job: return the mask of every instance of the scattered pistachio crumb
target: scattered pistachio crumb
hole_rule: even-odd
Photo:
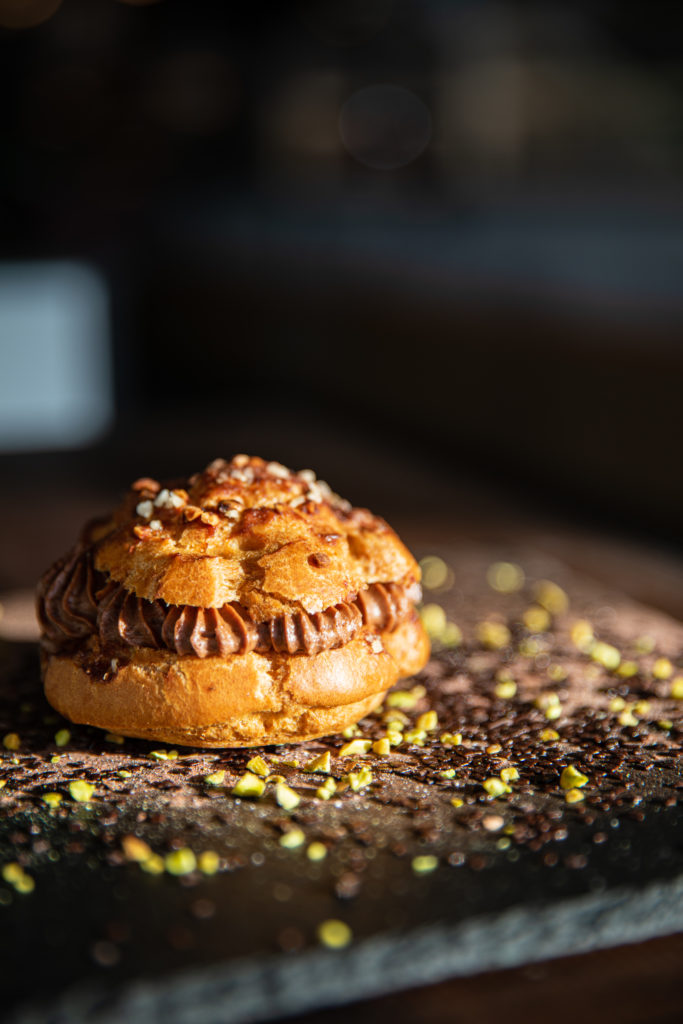
[[[318,927],[316,931],[317,937],[320,943],[326,947],[332,949],[339,949],[344,948],[351,943],[353,935],[351,929],[345,922],[335,919],[329,919],[322,922]]]
[[[572,765],[568,765],[562,771],[560,778],[560,785],[562,789],[567,790],[575,788],[580,788],[587,785],[589,778]]]
[[[353,792],[358,792],[373,783],[374,777],[372,772],[368,767],[363,767],[357,772],[351,772],[344,778]]]
[[[73,800],[85,803],[89,802],[92,798],[96,788],[95,785],[84,780],[75,780],[69,783],[69,792]]]
[[[302,846],[305,842],[306,837],[303,831],[299,828],[292,828],[282,834],[279,839],[279,845],[287,849],[296,849]]]
[[[330,751],[325,751],[315,757],[304,766],[304,769],[308,772],[330,773],[331,768],[331,755]]]
[[[637,701],[634,705],[634,712],[642,716],[649,714],[651,708],[650,701],[643,699]]]
[[[593,628],[590,622],[586,620],[576,620],[571,627],[570,635],[572,643],[581,651],[585,653],[589,653],[595,641]]]
[[[512,593],[518,591],[523,587],[525,580],[525,575],[523,569],[518,565],[514,563],[504,562],[496,562],[489,566],[486,573],[486,578],[490,587],[500,593]]]
[[[42,799],[48,806],[53,807],[57,807],[62,801],[63,797],[61,793],[55,792],[47,792],[42,795]]]
[[[534,598],[544,609],[552,615],[556,615],[566,612],[569,606],[569,599],[565,591],[557,584],[548,580],[539,580],[534,587]]]
[[[443,778],[450,779],[454,778],[456,774],[455,769],[451,768],[439,771],[439,775]]]
[[[353,755],[366,755],[372,746],[372,741],[365,739],[354,739],[342,746],[339,752],[339,756],[341,757]]]
[[[510,631],[506,625],[500,622],[492,620],[487,620],[478,624],[477,631],[477,637],[480,643],[485,647],[495,650],[506,647],[511,641],[511,635]]]
[[[560,734],[555,730],[551,728],[546,728],[541,731],[540,735],[540,739],[544,742],[551,742],[556,741],[560,739]]]
[[[160,749],[149,752],[149,755],[152,759],[161,761],[178,759],[178,750],[170,750]]]
[[[8,750],[15,751],[19,749],[21,745],[21,740],[19,736],[16,732],[9,732],[3,738],[3,746]]]
[[[0,779],[0,790],[4,788],[6,785],[7,784],[7,780],[5,779]]]
[[[508,766],[510,767],[503,768],[500,773],[500,777],[503,782],[507,784],[513,781],[517,781],[519,778],[519,773],[517,768],[513,766]]]
[[[487,753],[490,755],[494,755],[500,753],[503,749],[500,743],[494,743],[489,745],[485,748]]]
[[[197,860],[193,851],[187,847],[169,852],[164,859],[164,865],[167,873],[177,876],[183,876],[191,873],[197,868]]]
[[[532,605],[525,610],[522,616],[522,620],[526,628],[533,633],[543,633],[550,627],[551,623],[550,615],[546,609],[538,605]]]
[[[250,772],[245,772],[237,782],[231,791],[232,795],[237,797],[256,798],[262,796],[265,790],[265,783],[262,779]]]
[[[496,798],[511,792],[510,787],[499,778],[495,777],[489,777],[482,784],[487,794],[492,797]]]
[[[404,690],[394,690],[387,695],[386,704],[388,708],[395,708],[401,710],[413,710],[417,705],[419,698],[413,692]]]
[[[286,810],[293,810],[299,805],[301,798],[298,794],[285,783],[277,783],[275,790],[275,798],[278,805]]]
[[[580,789],[576,788],[569,788],[565,793],[565,801],[568,803],[576,803],[584,800],[585,798],[583,793]]]
[[[423,730],[427,732],[436,730],[438,726],[438,717],[436,711],[431,710],[419,715],[416,721],[416,726],[418,730]]]
[[[592,646],[590,654],[591,659],[600,664],[609,671],[615,671],[619,667],[621,660],[621,655],[618,649],[612,645],[601,641],[596,641]]]
[[[560,700],[558,694],[553,691],[544,691],[535,698],[534,703],[535,707],[545,711],[552,707],[560,705]]]
[[[681,676],[677,676],[672,680],[670,692],[671,697],[676,700],[683,700],[683,675]]]
[[[455,808],[461,808],[464,804],[464,800],[459,797],[455,796],[450,799],[451,805]]]
[[[661,657],[656,659],[652,667],[652,675],[659,680],[667,680],[673,673],[674,669],[671,661],[665,657]]]
[[[307,848],[306,852],[308,859],[318,862],[324,859],[327,855],[327,848],[324,843],[317,841],[313,841]]]
[[[563,713],[561,705],[553,705],[545,709],[544,715],[547,720],[552,721],[556,720],[561,717]]]
[[[10,884],[18,893],[27,894],[33,891],[35,887],[35,882],[33,878],[25,872],[21,865],[16,862],[11,862],[4,865],[2,869],[2,874],[3,880]]]
[[[197,865],[200,871],[206,875],[212,875],[216,874],[220,866],[220,859],[218,853],[213,850],[205,850],[200,853],[197,858]]]
[[[121,778],[128,778],[132,776],[132,774],[130,771],[123,769],[117,771],[117,776]]]
[[[159,875],[163,873],[165,869],[165,865],[164,858],[158,854],[152,852],[149,857],[143,861],[140,862],[140,867],[147,873],[155,875]]]
[[[633,727],[638,725],[638,718],[633,713],[631,708],[628,707],[619,714],[618,719],[619,724],[624,727]]]
[[[425,741],[427,738],[427,732],[423,729],[414,728],[406,731],[403,735],[403,737],[407,743],[419,746],[423,746]]]
[[[657,725],[664,730],[668,731],[673,728],[673,721],[669,719],[662,719],[657,721]]]
[[[638,673],[638,665],[635,661],[629,660],[622,661],[616,671],[619,676],[623,678],[630,678],[634,676]]]
[[[428,874],[435,870],[438,866],[439,862],[437,856],[427,854],[415,856],[412,860],[411,866],[414,873],[418,875]]]
[[[517,692],[517,684],[513,679],[498,682],[494,690],[495,696],[505,700],[514,698]]]
[[[420,617],[425,630],[431,639],[438,640],[440,639],[447,625],[447,620],[445,610],[439,605],[435,603],[430,603],[423,606],[419,611]]]
[[[379,756],[388,756],[391,751],[391,739],[387,736],[373,743],[372,748],[373,752]]]
[[[153,852],[151,848],[145,841],[134,835],[125,835],[122,840],[122,845],[124,854],[127,860],[134,862],[141,863],[149,859]]]
[[[271,769],[267,762],[258,754],[247,762],[247,768],[256,775],[265,778],[269,776]]]
[[[609,705],[609,710],[616,713],[623,710],[626,706],[626,701],[622,697],[616,696],[610,700]]]
[[[446,732],[440,735],[440,743],[445,746],[459,746],[462,742],[462,733],[452,733]]]
[[[64,747],[70,742],[71,738],[71,732],[65,728],[60,730],[55,734],[54,738],[55,744],[59,747]]]
[[[325,800],[329,800],[336,791],[337,787],[336,781],[329,777],[316,791],[316,796],[320,799]]]
[[[402,732],[393,730],[388,730],[386,738],[389,742],[391,746],[397,746],[402,743],[404,738]]]
[[[344,739],[349,740],[352,738],[361,734],[360,728],[355,724],[348,726],[342,731],[342,735]]]
[[[224,769],[220,769],[210,774],[204,776],[203,780],[207,785],[216,787],[217,786],[221,786],[224,782],[226,773]]]

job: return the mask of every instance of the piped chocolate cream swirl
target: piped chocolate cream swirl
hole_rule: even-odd
[[[129,648],[142,647],[171,650],[180,655],[194,655],[202,658],[213,655],[243,654],[251,651],[314,654],[346,644],[365,626],[391,631],[413,614],[415,601],[419,599],[419,586],[393,583],[373,583],[359,592],[354,600],[341,603],[312,614],[299,610],[259,622],[253,621],[247,609],[235,602],[216,608],[203,608],[186,605],[170,605],[160,600],[150,601],[138,597],[94,568],[91,548],[82,543],[45,573],[38,590],[38,614],[46,649],[53,653],[71,649],[90,635],[97,635],[104,650],[113,653]]]

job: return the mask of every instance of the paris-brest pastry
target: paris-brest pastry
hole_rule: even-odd
[[[185,482],[164,485],[147,478],[136,481],[111,519],[88,524],[74,549],[49,569],[39,584],[38,599],[45,693],[50,703],[68,719],[128,736],[206,747],[248,746],[300,741],[336,732],[354,723],[376,707],[398,679],[420,670],[429,656],[429,643],[413,606],[420,596],[418,565],[394,532],[382,519],[337,497],[312,471],[293,472],[278,463],[238,454],[230,462],[219,459]]]

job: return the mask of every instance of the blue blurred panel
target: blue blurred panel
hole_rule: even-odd
[[[20,264],[0,264],[0,452],[77,447],[92,441],[106,430],[113,418],[113,394],[109,312],[106,286],[101,276],[91,268],[81,264],[62,262],[41,262]]]

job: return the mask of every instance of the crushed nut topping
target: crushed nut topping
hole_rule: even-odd
[[[143,518],[150,519],[153,513],[154,508],[152,500],[144,500],[138,503],[136,507],[136,513]]]

